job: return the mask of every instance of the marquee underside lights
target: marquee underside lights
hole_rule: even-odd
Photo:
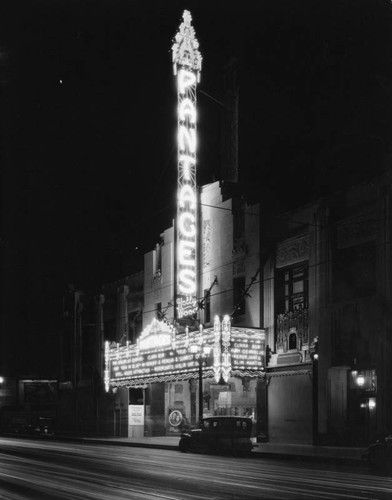
[[[197,133],[196,124],[197,120],[196,99],[196,89],[200,76],[202,58],[198,48],[199,44],[195,36],[194,29],[191,25],[191,14],[185,10],[183,14],[183,20],[175,37],[175,41],[172,48],[174,74],[177,76],[177,93],[178,105],[177,109],[178,123],[177,139],[178,143],[178,185],[177,208],[177,239],[176,243],[177,257],[177,293],[176,302],[178,319],[194,315],[197,310],[197,199],[196,166]]]
[[[217,383],[222,379],[227,382],[232,375],[255,377],[262,375],[264,368],[264,350],[265,336],[264,331],[254,329],[232,328],[228,317],[224,318],[222,322],[216,316],[213,328],[192,332],[176,333],[172,327],[164,322],[154,319],[152,323],[144,330],[135,344],[123,346],[113,343],[105,342],[105,390],[109,391],[109,387],[142,387],[149,383],[192,379],[198,377],[199,362],[197,357],[201,347],[210,354],[207,358],[203,374],[204,378],[214,378]]]

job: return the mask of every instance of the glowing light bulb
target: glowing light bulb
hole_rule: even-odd
[[[365,384],[365,377],[363,375],[359,375],[356,380],[357,385],[361,387]]]

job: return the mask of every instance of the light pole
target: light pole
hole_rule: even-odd
[[[190,351],[195,354],[195,356],[198,361],[198,383],[199,403],[198,410],[199,426],[203,418],[203,364],[210,354],[212,348],[203,346],[203,340],[202,333],[200,333],[200,338],[198,342],[190,346]]]
[[[314,340],[313,350],[311,354],[312,364],[312,372],[313,394],[313,444],[316,445],[319,443],[318,432],[318,369],[319,351],[318,336]]]

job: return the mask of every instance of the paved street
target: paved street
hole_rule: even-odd
[[[35,499],[39,500],[74,499],[114,500],[131,499],[256,499],[271,498],[298,499],[303,498],[392,499],[392,478],[373,474],[364,466],[332,465],[279,459],[225,457],[206,455],[182,454],[176,451],[103,445],[92,445],[0,438],[0,498],[10,500]]]

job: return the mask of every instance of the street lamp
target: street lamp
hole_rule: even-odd
[[[4,377],[2,376],[0,376],[0,384],[3,384],[4,382]]]
[[[319,344],[318,337],[313,338],[313,344],[310,355],[312,360],[312,386],[313,408],[313,420],[312,424],[313,430],[313,444],[316,445],[318,444],[318,373],[319,351]]]
[[[200,332],[200,338],[198,342],[190,346],[190,350],[195,356],[198,361],[198,380],[199,402],[198,412],[199,420],[199,424],[201,423],[203,416],[203,364],[206,360],[210,354],[212,348],[203,345],[203,341],[202,332]]]

